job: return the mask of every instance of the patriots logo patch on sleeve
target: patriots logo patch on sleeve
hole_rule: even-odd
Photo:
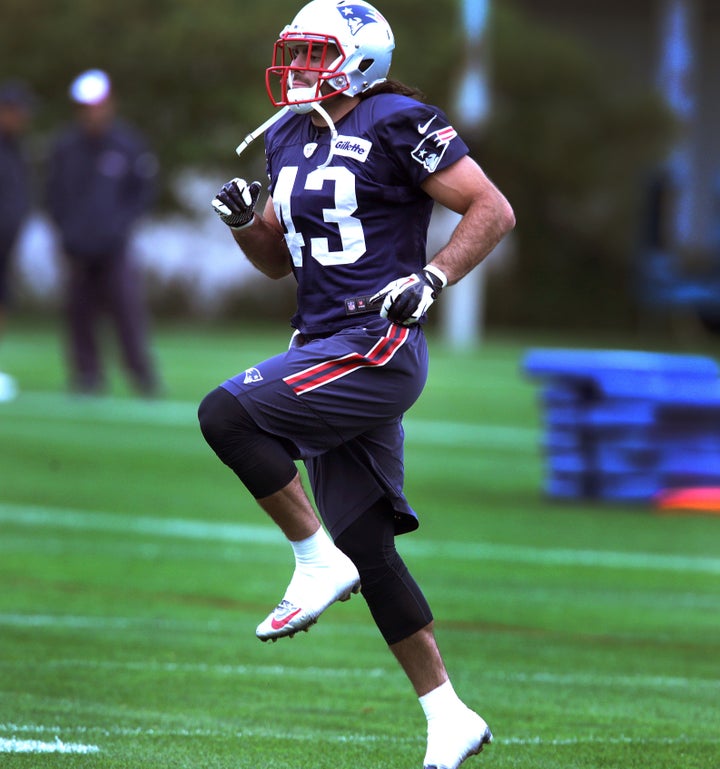
[[[448,126],[432,133],[423,138],[411,153],[414,160],[419,163],[431,173],[435,171],[444,155],[451,140],[457,136],[457,133],[452,126]]]

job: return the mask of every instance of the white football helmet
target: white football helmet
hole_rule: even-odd
[[[293,111],[305,112],[313,108],[309,105],[339,94],[354,96],[385,80],[389,72],[394,44],[394,37],[388,22],[373,6],[363,0],[313,0],[302,8],[291,23],[283,29],[274,46],[273,65],[266,70],[266,86],[270,99],[275,106],[289,106]],[[306,83],[302,73],[317,74],[317,81],[313,84]],[[295,61],[297,51],[306,54]]]

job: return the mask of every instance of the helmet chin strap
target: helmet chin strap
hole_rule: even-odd
[[[311,86],[309,87],[297,87],[288,89],[287,94],[288,101],[301,103],[291,103],[288,109],[299,114],[307,114],[314,110],[320,115],[327,124],[331,132],[330,147],[330,151],[326,161],[317,167],[324,168],[330,163],[334,153],[335,144],[338,134],[333,121],[328,113],[316,98],[318,92],[315,87]]]
[[[328,156],[324,163],[318,165],[318,168],[324,168],[330,163],[334,154],[338,133],[333,121],[327,111],[321,106],[319,102],[311,102],[310,104],[311,108],[317,112],[326,122],[331,132],[330,144],[330,148]]]
[[[307,114],[314,110],[322,117],[327,124],[331,132],[330,151],[326,160],[317,168],[325,168],[332,159],[338,134],[337,130],[331,117],[318,101],[303,101],[315,95],[315,88],[295,88],[287,90],[287,97],[289,101],[302,100],[302,103],[292,103],[285,106],[245,137],[236,149],[236,154],[240,155],[252,141],[261,135],[284,115],[289,111],[299,114]]]
[[[249,144],[261,135],[291,109],[289,106],[285,106],[273,115],[245,137],[241,143],[236,147],[236,153],[238,156],[246,149]]]

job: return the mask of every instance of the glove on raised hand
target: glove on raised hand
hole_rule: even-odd
[[[233,229],[240,229],[251,224],[254,217],[254,211],[262,186],[257,180],[249,184],[243,179],[235,178],[223,185],[223,186],[211,203],[214,209],[222,221]]]
[[[377,301],[384,298],[380,312],[381,316],[399,325],[411,325],[418,322],[427,311],[442,290],[447,284],[447,277],[440,269],[429,264],[420,272],[391,282],[383,289],[370,298],[370,302]]]

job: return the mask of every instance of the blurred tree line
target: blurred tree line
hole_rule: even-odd
[[[494,98],[492,116],[479,136],[469,136],[474,156],[511,200],[518,218],[512,263],[489,276],[488,309],[490,319],[509,324],[625,324],[632,315],[634,302],[626,289],[642,213],[643,175],[662,155],[672,134],[672,121],[655,95],[625,77],[623,63],[528,21],[506,0],[496,0],[490,41]],[[188,167],[216,169],[224,175],[263,176],[261,141],[239,161],[233,150],[240,140],[273,112],[264,89],[264,70],[270,63],[273,41],[303,1],[175,0],[3,0],[0,40],[0,77],[23,77],[39,97],[34,142],[40,156],[53,131],[72,116],[66,90],[74,75],[90,66],[104,68],[112,75],[122,113],[145,131],[159,155],[166,185],[163,205],[173,206],[172,182],[177,172]],[[428,100],[455,115],[456,84],[465,64],[460,0],[438,0],[420,5],[415,0],[378,0],[378,5],[394,29],[397,44],[391,76],[422,89]]]

